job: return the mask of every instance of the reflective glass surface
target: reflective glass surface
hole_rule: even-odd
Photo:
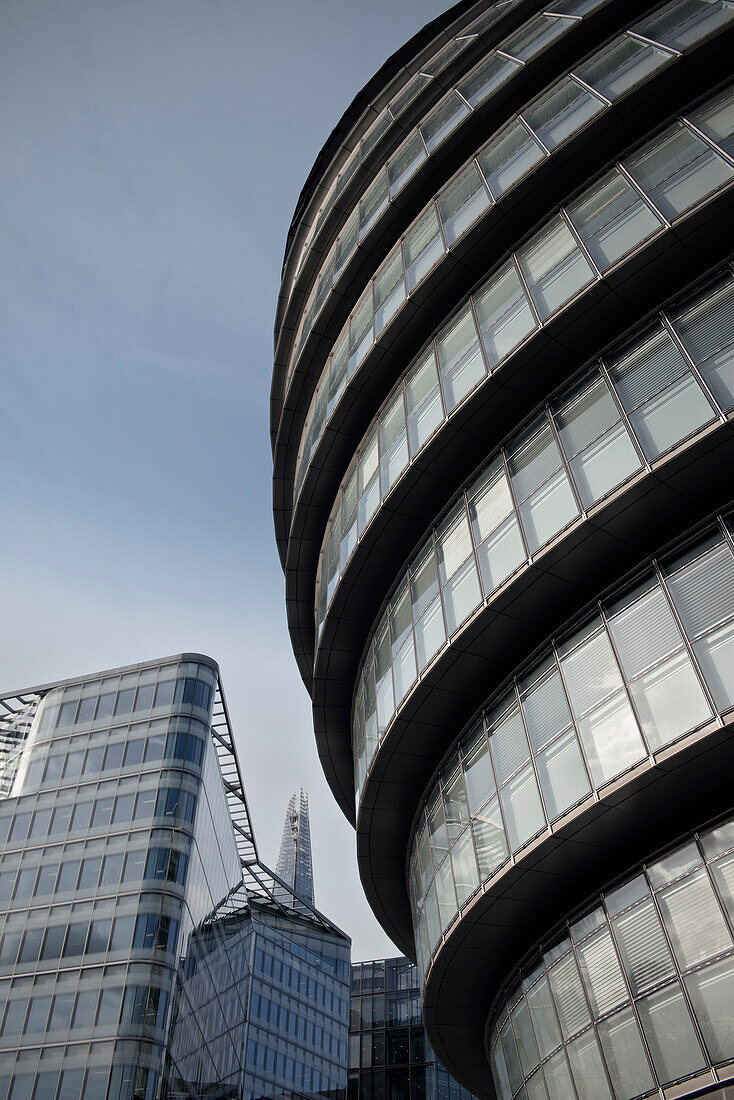
[[[634,28],[600,50],[575,73],[560,81],[555,88],[532,101],[521,115],[491,139],[469,164],[482,172],[484,197],[463,211],[462,233],[526,174],[612,102],[679,55],[670,49],[634,38]],[[303,346],[347,258],[345,242],[352,252],[389,202],[391,185],[388,170],[374,181],[329,254],[305,306],[289,363],[286,390]],[[674,180],[655,182],[655,164],[646,162],[639,167],[664,208],[674,217],[685,211],[708,184],[709,191],[729,178],[729,166],[712,157],[710,150],[697,147],[695,139],[685,146],[685,135],[674,148],[665,147],[664,156],[676,156],[681,165]],[[323,429],[319,392],[330,388],[334,368],[328,360],[307,417],[300,450],[295,494],[297,498],[304,471]],[[499,60],[486,59],[469,75],[464,100],[467,104],[478,95],[477,76],[482,72],[493,91],[501,77],[507,80],[518,63],[499,54]],[[407,165],[399,171],[412,173],[426,154],[423,138],[417,130],[400,153]],[[732,123],[724,107],[705,134],[726,149]],[[459,236],[448,215],[438,207],[442,218],[447,219],[442,240],[434,246],[443,254]],[[708,8],[707,0],[676,0],[665,9],[674,18],[678,8],[688,8],[691,3]],[[385,323],[384,318],[376,318],[373,334],[376,339]],[[438,197],[445,195],[456,185],[452,180]],[[371,285],[364,300],[372,300]],[[341,335],[346,339],[350,321]],[[694,36],[689,47],[700,41]],[[734,15],[724,15],[724,23]],[[414,153],[408,157],[408,144]]]
[[[349,998],[349,942],[346,937],[304,913],[251,896],[242,886],[216,912],[201,923],[188,938],[174,1001],[166,1072],[162,1096],[167,1100],[190,1095],[230,1100],[307,1094],[341,1100],[345,1097]]]
[[[202,662],[174,660],[76,681],[48,691],[41,697],[12,768],[12,781],[0,807],[0,1096],[93,1100],[140,1100],[155,1097],[163,1064],[171,1002],[180,950],[190,929],[242,876],[210,727],[217,683],[216,668]]]
[[[734,544],[730,525],[722,521],[681,552],[673,552],[655,564],[622,595],[597,606],[592,617],[569,637],[554,643],[549,651],[486,710],[449,759],[425,801],[411,849],[409,882],[417,949],[424,971],[444,932],[469,896],[535,837],[610,782],[734,705]],[[706,935],[700,930],[693,939],[690,926],[671,912],[670,922],[679,928],[678,958],[696,962]],[[573,1033],[585,1023],[568,1004],[569,1022],[560,1021],[562,1033]],[[639,965],[660,970],[650,952]],[[704,904],[701,886],[695,885],[696,904]]]
[[[353,718],[353,741],[356,787],[360,790],[372,756],[401,701],[421,673],[460,625],[551,538],[673,445],[734,407],[729,364],[734,353],[734,282],[727,274],[700,290],[683,305],[664,313],[661,320],[618,354],[604,357],[582,380],[560,396],[520,437],[509,442],[458,500],[441,526],[432,532],[397,585],[377,626],[358,679]],[[411,428],[411,378],[389,403],[389,460],[380,462],[381,428],[372,432],[348,474],[344,494],[327,530],[318,579],[319,632],[338,580],[382,494],[390,490],[385,478],[407,465]],[[419,412],[430,410],[439,393],[436,359],[432,351],[412,378],[421,382]],[[711,376],[724,403],[718,410],[704,378]],[[461,349],[461,362],[468,363],[472,353]]]
[[[425,1034],[422,1021],[418,972],[416,967],[404,957],[352,964],[348,1100],[384,1097],[405,1100],[470,1100],[471,1094],[452,1079],[436,1057]]]
[[[605,1097],[627,1100],[661,1089],[734,1058],[734,947],[730,890],[725,884],[733,858],[734,834],[731,821],[694,837],[667,856],[640,868],[630,881],[594,899],[582,917],[567,922],[549,946],[542,945],[502,998],[492,1026],[490,1047],[493,1075],[500,1100],[510,1100],[514,1096],[590,1100]]]
[[[500,47],[504,53],[492,51],[448,92],[409,135],[388,161],[386,167],[371,183],[327,255],[308,298],[291,355],[285,386],[286,391],[299,355],[334,283],[355,250],[387,207],[423,163],[468,115],[527,61],[576,23],[575,18],[556,15],[533,17],[522,32],[515,32]],[[342,191],[376,143],[418,94],[424,90],[441,70],[475,39],[477,31],[467,30],[437,53],[378,116],[333,182],[300,249],[297,278],[315,235],[325,221]],[[484,31],[502,14],[494,11]]]

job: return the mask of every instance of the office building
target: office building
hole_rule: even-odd
[[[348,1100],[472,1100],[471,1095],[452,1078],[436,1059],[422,1025],[418,969],[407,958],[401,957],[351,964],[350,1032]]]
[[[302,1091],[338,1096],[345,1089],[349,940],[301,898],[298,913],[273,897],[275,887],[295,905],[296,898],[260,863],[218,668],[207,656],[185,654],[4,695],[0,778],[0,1097],[5,1100],[153,1100],[158,1096],[231,1098],[235,1100]],[[208,1056],[188,1061],[186,1007],[214,979],[216,994],[198,1008],[196,1040]],[[281,1009],[253,1017],[251,1007],[257,995]],[[229,973],[229,986],[216,978]]]
[[[276,864],[276,873],[296,894],[314,905],[314,890],[308,795],[302,787],[291,796],[285,817],[280,847]]]
[[[734,269],[732,262],[734,171],[734,7],[729,0],[474,0],[465,0],[429,24],[391,57],[352,102],[322,149],[303,188],[288,235],[277,314],[271,404],[275,521],[294,654],[312,700],[317,744],[327,780],[356,833],[360,875],[370,903],[390,937],[419,967],[425,1028],[439,1059],[464,1087],[483,1097],[565,1100],[725,1094],[723,1082],[734,1081],[734,913],[727,881],[734,697],[734,435]]]
[[[286,905],[287,888],[261,868],[224,900],[191,934],[182,963],[170,1032],[166,1078],[161,1100],[183,1100],[191,1095],[219,1100],[296,1096],[320,1097],[326,1100],[345,1100],[350,940],[293,894]]]

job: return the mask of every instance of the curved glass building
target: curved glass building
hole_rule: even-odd
[[[311,696],[318,749],[333,793],[356,829],[360,874],[371,905],[388,934],[419,967],[426,1030],[441,1062],[471,1093],[508,1100],[720,1096],[734,1076],[734,894],[730,728],[734,702],[734,238],[734,4],[729,0],[559,0],[457,3],[391,57],[349,107],[322,150],[303,189],[289,233],[276,319],[271,411],[276,535],[285,575],[288,621],[298,666]]]

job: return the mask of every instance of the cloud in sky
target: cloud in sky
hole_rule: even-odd
[[[268,408],[274,316],[285,237],[295,203],[316,154],[352,97],[392,51],[445,6],[428,0],[347,5],[341,0],[286,0],[278,5],[228,0],[5,0],[0,48],[0,131],[3,153],[0,267],[0,369],[3,382],[3,597],[0,603],[2,691],[185,650],[206,651],[219,661],[238,739],[262,857],[274,863],[288,796],[302,782],[310,792],[317,904],[353,936],[355,959],[394,952],[364,901],[356,870],[354,837],[323,780],[312,733],[309,701],[296,670],[286,631],[283,586],[272,530]]]

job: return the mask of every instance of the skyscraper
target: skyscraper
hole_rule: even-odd
[[[428,25],[387,61],[351,104],[321,151],[302,191],[288,236],[277,315],[271,404],[275,521],[293,649],[312,701],[317,743],[327,780],[356,832],[360,874],[371,905],[391,938],[419,965],[426,1031],[442,1063],[464,1086],[485,1097],[579,1098],[696,1095],[734,1077],[734,906],[729,885],[732,739],[729,734],[734,697],[733,363],[734,6],[724,0],[506,0],[465,0]]]
[[[280,847],[276,865],[276,873],[301,897],[314,905],[314,891],[309,812],[308,795],[301,786],[298,792],[294,792],[289,802],[285,817]]]
[[[184,654],[3,695],[2,754],[0,761],[0,1098],[9,1100],[152,1100],[159,1095],[243,1099],[305,1090],[337,1098],[345,1091],[349,939],[260,864],[219,670],[208,656]],[[194,1023],[185,1011],[199,995],[201,1003]]]

